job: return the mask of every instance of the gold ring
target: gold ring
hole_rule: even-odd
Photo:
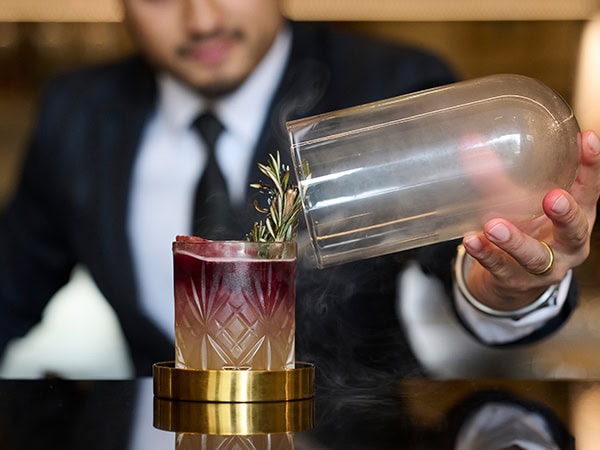
[[[545,274],[550,271],[554,263],[555,257],[552,248],[543,240],[539,242],[547,249],[549,256],[549,260],[547,264],[542,270],[538,271],[529,271],[531,274],[536,275],[541,275]]]

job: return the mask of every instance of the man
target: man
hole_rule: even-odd
[[[106,67],[81,71],[56,79],[48,88],[17,194],[0,222],[0,349],[13,337],[22,335],[40,320],[41,311],[52,294],[66,282],[75,263],[84,264],[118,316],[131,351],[137,374],[149,374],[153,362],[173,358],[171,241],[178,234],[191,234],[193,192],[207,162],[206,146],[190,125],[201,111],[212,110],[225,125],[217,141],[217,159],[227,181],[229,195],[238,212],[228,236],[242,238],[256,218],[249,199],[248,184],[261,178],[256,165],[277,149],[288,159],[284,121],[453,82],[451,71],[435,57],[413,49],[396,47],[284,21],[278,0],[123,0],[125,19],[143,55]],[[581,135],[582,155],[579,176],[570,193],[555,189],[544,198],[545,217],[532,237],[503,220],[491,220],[482,232],[465,237],[464,290],[454,294],[459,315],[473,335],[496,344],[525,341],[545,336],[566,320],[575,302],[569,270],[586,259],[599,189],[598,137],[590,132]],[[418,370],[393,313],[394,278],[406,258],[415,257],[449,286],[456,243],[319,271],[312,270],[304,257],[298,273],[298,356],[325,364],[358,361],[352,373],[375,368],[405,374]],[[537,306],[520,321],[479,312],[476,305],[487,305],[492,312],[523,309],[532,304]],[[199,216],[210,216],[211,211],[201,211]]]

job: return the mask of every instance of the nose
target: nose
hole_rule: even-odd
[[[185,6],[182,11],[184,15],[183,20],[185,24],[187,31],[192,34],[209,34],[220,28],[224,15],[220,0],[184,0]]]

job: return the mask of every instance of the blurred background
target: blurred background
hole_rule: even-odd
[[[573,106],[582,128],[600,129],[600,15],[600,0],[505,0],[501,2],[473,0],[379,0],[368,2],[357,0],[284,0],[286,11],[293,19],[332,21],[338,26],[430,49],[446,59],[463,80],[496,73],[517,73],[537,78],[556,90]],[[135,51],[120,21],[119,0],[98,0],[94,2],[71,0],[3,0],[0,19],[0,211],[6,204],[18,179],[28,136],[35,119],[37,97],[46,80],[54,74],[75,67],[112,59]],[[478,377],[488,375],[527,378],[599,377],[600,372],[600,240],[595,235],[590,260],[576,271],[583,289],[581,304],[568,324],[557,334],[544,342],[514,350],[492,350],[473,342],[457,324],[448,306],[435,300],[435,292],[420,289],[418,274],[411,285],[416,295],[399,308],[420,358],[436,377]],[[54,373],[73,378],[124,378],[131,375],[132,370],[119,328],[110,309],[81,268],[73,274],[73,282],[52,301],[46,311],[44,321],[25,338],[12,343],[0,367],[0,376],[25,378]],[[58,365],[52,354],[59,350],[64,357]],[[75,341],[72,337],[74,333],[81,337]]]

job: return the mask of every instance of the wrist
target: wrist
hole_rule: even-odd
[[[548,305],[556,302],[558,291],[558,285],[553,285],[549,287],[538,297],[533,301],[522,307],[510,310],[503,310],[492,307],[482,302],[471,293],[465,280],[465,276],[468,270],[467,263],[467,253],[461,244],[457,250],[457,255],[454,267],[454,275],[455,283],[460,293],[468,304],[475,309],[491,317],[518,320],[524,316]]]

